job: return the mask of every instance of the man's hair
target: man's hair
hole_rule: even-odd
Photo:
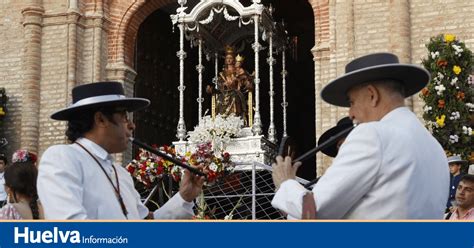
[[[3,160],[6,166],[7,163],[8,165],[8,160],[5,154],[0,154],[0,160]]]
[[[74,116],[74,119],[68,120],[68,127],[65,133],[68,139],[71,143],[75,142],[79,138],[84,137],[84,134],[91,130],[94,125],[94,117],[96,112],[100,112],[104,114],[109,121],[117,125],[113,118],[113,114],[117,112],[112,106],[108,108],[94,109],[87,109],[81,112]]]
[[[400,82],[395,80],[387,79],[388,80],[383,80],[372,82],[372,83],[377,85],[381,85],[387,89],[391,92],[397,93],[401,95],[400,96],[404,97],[405,95],[405,90],[404,85]]]
[[[462,177],[460,180],[460,182],[465,181],[465,182],[469,182],[474,184],[474,175],[468,174],[467,174],[463,176]]]

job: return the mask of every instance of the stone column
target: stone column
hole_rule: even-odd
[[[388,32],[389,38],[389,49],[392,53],[396,54],[399,58],[401,63],[411,63],[411,32],[410,9],[408,0],[400,0],[398,1],[390,1],[389,12],[389,28]],[[406,105],[413,110],[414,104],[413,97],[410,97],[405,100]]]
[[[21,101],[22,101],[21,120],[21,136],[20,141],[21,147],[38,153],[39,148],[39,117],[40,95],[41,63],[41,42],[43,15],[44,11],[41,0],[30,0],[22,11],[25,42],[24,54],[23,63],[24,61],[23,80],[22,85],[23,89]]]
[[[120,63],[108,64],[106,70],[106,80],[113,81],[122,82],[124,87],[125,95],[129,97],[134,97],[134,88],[135,80],[137,73],[133,69],[122,62],[118,62]],[[132,145],[130,144],[127,149],[127,150],[122,153],[115,156],[115,161],[124,165],[125,165],[132,160]]]
[[[79,19],[82,17],[77,6],[77,1],[70,1],[70,5],[67,12],[67,24],[68,26],[67,43],[67,90],[68,88],[66,103],[68,104],[72,102],[71,93],[73,87],[76,86],[77,80],[77,60],[78,55],[77,48],[77,32]]]

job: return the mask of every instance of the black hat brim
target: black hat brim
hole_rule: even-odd
[[[147,107],[150,103],[149,99],[139,98],[126,98],[124,99],[120,99],[105,101],[100,101],[86,105],[72,106],[63,109],[56,112],[51,115],[51,118],[57,120],[69,120],[74,119],[74,116],[83,111],[89,109],[96,109],[104,107],[111,107],[124,108],[126,111],[131,112],[137,111]]]
[[[349,100],[347,94],[349,90],[355,86],[368,82],[383,80],[395,80],[403,84],[405,91],[405,98],[418,92],[427,85],[430,79],[430,75],[427,70],[418,66],[406,64],[383,64],[377,66],[369,67],[350,72],[330,82],[321,92],[321,96],[323,100],[330,104],[343,107],[350,107]]]

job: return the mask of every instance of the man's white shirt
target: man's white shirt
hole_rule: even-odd
[[[449,194],[449,173],[447,159],[443,150],[439,144],[421,124],[414,114],[407,107],[401,107],[390,112],[379,121],[361,124],[349,134],[332,164],[313,189],[318,219],[442,219],[446,202]],[[307,190],[295,180],[288,180],[282,183],[272,202],[273,206],[287,213],[291,216],[301,218],[302,208],[302,199]]]
[[[47,219],[126,219],[123,212],[113,187],[97,163],[86,151],[76,144],[69,145],[56,145],[47,149],[41,158],[37,183],[38,193],[41,202]],[[124,168],[118,165],[112,165],[113,157],[97,144],[85,138],[76,140],[91,152],[105,169],[116,186],[116,178],[112,166],[116,167],[120,188],[120,192],[128,212],[127,219],[143,219],[149,214],[149,210],[141,203],[140,196],[134,187],[132,177]],[[194,205],[192,202],[186,202],[178,192],[163,206],[154,212],[155,219],[178,219],[191,218],[194,214],[192,209]]]

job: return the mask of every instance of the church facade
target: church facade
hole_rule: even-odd
[[[71,89],[76,85],[99,81],[119,81],[124,83],[127,95],[134,96],[134,86],[137,73],[135,69],[135,47],[138,30],[143,21],[154,12],[176,2],[175,0],[143,0],[139,1],[117,0],[1,0],[0,10],[0,87],[4,87],[9,97],[7,115],[3,132],[9,141],[8,154],[17,149],[24,148],[41,153],[51,145],[66,142],[65,135],[66,123],[54,121],[48,117],[55,111],[65,107],[71,102]],[[443,33],[452,33],[474,50],[474,3],[470,0],[435,0],[431,1],[415,0],[308,0],[314,15],[314,45],[311,50],[314,64],[314,85],[315,109],[306,109],[315,119],[315,140],[326,130],[347,114],[347,109],[333,107],[323,102],[319,96],[321,89],[331,80],[344,73],[344,67],[351,59],[368,53],[385,51],[397,54],[402,62],[420,65],[422,58],[427,56],[425,45],[431,37]],[[417,95],[407,100],[407,104],[421,117],[423,103]],[[317,169],[320,175],[331,161],[327,158],[318,154]],[[131,157],[129,152],[124,155],[124,161]]]

